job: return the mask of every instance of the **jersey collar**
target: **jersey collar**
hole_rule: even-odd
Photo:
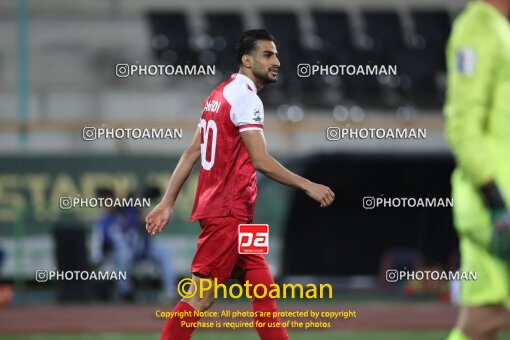
[[[257,92],[257,89],[254,82],[248,77],[240,73],[234,73],[233,76],[246,84],[249,90],[253,92]]]

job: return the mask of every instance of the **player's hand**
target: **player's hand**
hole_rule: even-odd
[[[146,219],[146,230],[150,235],[154,235],[158,232],[162,231],[167,224],[170,220],[173,211],[173,207],[167,204],[161,202],[147,215]]]
[[[510,261],[510,211],[505,209],[500,209],[491,212],[491,218],[493,229],[491,241],[490,246],[491,253],[496,256],[505,261]]]
[[[312,182],[305,188],[305,193],[310,197],[320,204],[322,208],[329,207],[333,202],[335,198],[335,194],[333,192],[329,187],[319,184]]]

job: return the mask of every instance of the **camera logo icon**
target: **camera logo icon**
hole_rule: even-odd
[[[117,64],[116,67],[115,72],[116,70],[116,76],[120,78],[124,78],[129,76],[129,65],[127,64]]]
[[[336,141],[340,139],[340,128],[338,127],[328,127],[326,132],[326,136],[327,140],[332,141]]]
[[[71,209],[72,205],[72,201],[71,197],[60,197],[59,206],[60,204],[60,209],[64,210],[68,210]]]
[[[367,196],[363,198],[363,208],[366,209],[374,209],[375,207],[375,198],[370,196]]]
[[[297,69],[297,73],[298,77],[309,77],[311,74],[311,65],[309,64],[298,64]]]
[[[391,269],[386,271],[386,281],[392,283],[394,283],[398,281],[399,280],[398,275],[398,271],[394,269]]]
[[[37,282],[47,282],[48,280],[48,271],[46,270],[37,270],[35,276],[36,276],[35,278]]]
[[[96,140],[97,136],[97,131],[95,127],[84,127],[82,133],[82,138],[86,141],[91,141]]]

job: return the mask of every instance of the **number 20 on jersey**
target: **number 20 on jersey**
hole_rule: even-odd
[[[206,121],[205,119],[201,119],[200,122],[201,146],[201,161],[202,167],[206,170],[211,170],[214,164],[216,152],[216,148],[217,138],[218,132],[216,123],[213,119]]]

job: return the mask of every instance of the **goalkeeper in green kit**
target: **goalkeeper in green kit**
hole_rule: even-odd
[[[498,331],[502,328],[506,320],[506,308],[510,303],[510,92],[510,26],[507,18],[510,13],[510,0],[472,1],[456,20],[447,47],[448,82],[446,103],[444,110],[446,118],[446,134],[456,159],[457,166],[452,176],[452,193],[454,204],[454,222],[459,236],[461,259],[461,272],[476,272],[476,281],[461,281],[460,292],[461,309],[456,326],[449,335],[448,340],[475,339],[496,339]]]

